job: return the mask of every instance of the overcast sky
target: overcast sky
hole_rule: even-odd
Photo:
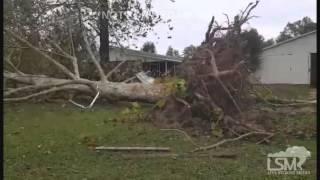
[[[219,23],[226,21],[224,13],[228,14],[231,18],[239,12],[240,10],[245,8],[249,2],[254,2],[254,0],[175,0],[175,2],[171,2],[170,0],[153,0],[154,11],[162,15],[164,19],[172,19],[173,30],[169,31],[167,25],[161,24],[155,27],[155,32],[160,36],[159,40],[152,32],[147,38],[141,39],[137,42],[139,49],[145,41],[153,41],[156,45],[157,53],[161,54],[165,54],[168,47],[170,45],[181,53],[184,48],[192,44],[195,45],[199,45],[204,38],[204,35],[211,17],[214,15]],[[249,25],[254,28],[267,39],[276,37],[283,29],[287,23],[302,19],[303,17],[308,16],[314,21],[316,21],[316,0],[261,0],[258,6],[253,10],[252,15],[260,16],[250,20]],[[168,34],[172,36],[172,39],[167,39]]]

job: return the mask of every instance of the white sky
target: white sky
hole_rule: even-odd
[[[241,9],[243,9],[247,6],[249,2],[253,2],[256,0],[175,0],[175,2],[171,2],[170,0],[153,0],[154,11],[161,15],[165,19],[172,19],[173,31],[168,31],[168,25],[160,24],[155,27],[155,32],[160,36],[160,40],[152,33],[146,38],[141,39],[136,43],[140,49],[142,45],[145,41],[152,41],[156,44],[157,53],[161,54],[165,54],[168,47],[170,45],[174,48],[179,50],[180,54],[185,47],[191,45],[198,45],[203,41],[205,32],[213,14],[217,21],[221,23],[226,21],[224,13],[228,14],[231,20]],[[303,17],[308,16],[314,21],[316,21],[316,0],[261,0],[258,6],[252,11],[252,15],[260,16],[250,20],[250,26],[257,29],[259,33],[263,35],[265,39],[274,38],[279,35],[287,23],[302,19]],[[168,34],[172,35],[172,39],[167,39]]]

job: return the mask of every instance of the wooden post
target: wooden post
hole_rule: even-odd
[[[158,77],[161,77],[161,62],[158,62]]]
[[[167,61],[165,61],[165,75],[167,75]]]

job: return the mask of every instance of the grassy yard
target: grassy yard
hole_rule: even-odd
[[[93,110],[83,111],[75,107],[68,105],[64,107],[58,104],[12,104],[5,107],[4,131],[4,177],[9,180],[20,179],[28,180],[39,179],[51,180],[62,179],[88,180],[93,179],[119,180],[128,179],[163,180],[188,179],[276,179],[316,179],[316,142],[314,136],[308,139],[280,136],[273,140],[271,145],[257,145],[253,142],[243,141],[229,144],[214,150],[213,153],[237,153],[237,158],[208,158],[204,157],[174,158],[163,157],[151,158],[137,158],[121,157],[120,154],[107,152],[98,152],[88,149],[87,144],[115,146],[169,146],[176,152],[187,152],[195,147],[179,133],[162,131],[145,122],[136,123],[132,122],[121,123],[111,121],[111,118],[117,116],[124,107],[106,106],[95,106]],[[288,145],[302,145],[311,151],[312,155],[305,165],[305,169],[311,171],[311,175],[292,176],[267,175],[266,166],[266,154],[285,150]],[[294,121],[305,121],[315,125],[315,118],[307,116]],[[197,141],[200,145],[209,141],[202,138]]]
[[[308,99],[313,97],[310,97],[310,92],[312,91],[316,91],[316,89],[311,89],[309,85],[299,85],[281,84],[275,84],[273,85],[264,85],[262,86],[269,88],[267,89],[271,90],[273,95],[279,97],[287,99],[292,99],[290,98],[299,99]],[[265,91],[265,89],[260,85],[256,85],[256,88],[259,90]]]

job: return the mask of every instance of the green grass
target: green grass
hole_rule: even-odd
[[[274,85],[263,85],[266,87],[270,90],[271,90],[273,95],[279,97],[279,98],[292,99],[308,99],[310,94],[311,89],[309,85],[298,85],[280,84],[276,84]],[[262,90],[263,93],[265,90],[264,88],[259,85],[256,85],[257,90]]]
[[[47,180],[68,179],[73,180],[92,179],[121,180],[126,179],[149,180],[170,180],[201,179],[205,180],[214,179],[316,179],[316,142],[314,137],[308,139],[289,137],[280,137],[272,141],[272,145],[257,145],[253,142],[241,141],[218,148],[212,152],[237,152],[237,159],[196,157],[190,158],[151,158],[147,159],[141,158],[124,158],[115,153],[97,152],[88,149],[86,142],[90,141],[98,145],[117,146],[169,146],[176,152],[184,152],[193,149],[193,145],[177,133],[161,131],[147,122],[132,123],[128,122],[124,123],[114,122],[110,119],[117,116],[123,108],[112,106],[95,106],[93,110],[83,111],[75,107],[69,106],[62,107],[57,104],[14,104],[5,106],[4,133],[4,178],[10,180],[21,179],[26,180],[43,179]],[[285,150],[288,145],[298,145],[305,146],[313,155],[305,164],[305,169],[311,171],[311,175],[292,176],[276,175],[267,175],[266,166],[266,154]],[[204,137],[197,142],[204,143]],[[315,121],[309,121],[315,125]]]

